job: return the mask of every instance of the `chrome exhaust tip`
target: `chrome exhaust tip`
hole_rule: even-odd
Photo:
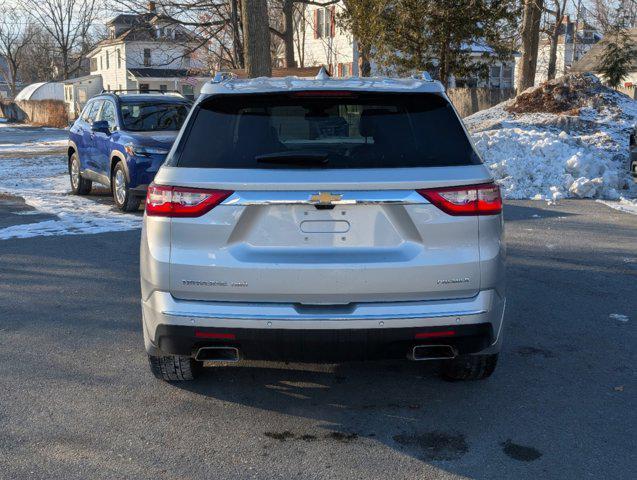
[[[218,362],[238,362],[240,358],[238,348],[222,346],[217,346],[215,347],[203,347],[198,350],[195,356],[195,360],[199,361]]]
[[[452,359],[457,356],[457,352],[455,348],[449,345],[418,345],[413,347],[410,357],[410,359],[415,361],[434,360],[443,360]]]

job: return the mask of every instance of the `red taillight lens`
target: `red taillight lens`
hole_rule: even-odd
[[[197,189],[180,187],[164,186],[152,184],[148,187],[146,201],[146,214],[150,216],[181,217],[198,217],[203,215],[212,209],[231,195],[233,191],[217,190]]]
[[[502,200],[499,186],[493,183],[487,184],[442,188],[416,190],[420,194],[428,200],[434,205],[450,215],[456,216],[477,215],[494,215],[502,212]]]

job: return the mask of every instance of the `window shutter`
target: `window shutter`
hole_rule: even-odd
[[[318,9],[315,9],[313,13],[314,19],[313,17],[314,23],[314,29],[313,27],[314,37],[315,39],[319,38],[319,34],[318,13]]]
[[[331,6],[333,7],[330,7],[330,36],[333,37],[335,36],[335,6]]]

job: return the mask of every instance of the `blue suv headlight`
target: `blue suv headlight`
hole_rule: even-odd
[[[126,151],[129,155],[136,156],[163,155],[167,154],[169,150],[167,149],[152,147],[146,147],[129,144],[124,147]]]

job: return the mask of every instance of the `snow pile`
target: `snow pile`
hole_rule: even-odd
[[[106,201],[102,203],[94,196],[83,197],[71,195],[66,162],[63,155],[51,155],[25,158],[0,158],[0,191],[11,195],[23,197],[26,203],[37,209],[34,213],[49,213],[57,218],[38,222],[11,226],[0,230],[0,240],[15,238],[25,238],[41,236],[97,233],[135,229],[141,227],[141,216],[123,213],[116,210],[110,197],[103,197]]]
[[[613,200],[637,197],[637,187],[628,173],[628,142],[630,130],[637,121],[637,102],[611,89],[604,87],[594,75],[573,74],[562,77],[526,91],[514,99],[477,113],[464,120],[472,135],[476,146],[507,198],[520,199],[529,198],[553,201],[563,198],[601,198]]]

